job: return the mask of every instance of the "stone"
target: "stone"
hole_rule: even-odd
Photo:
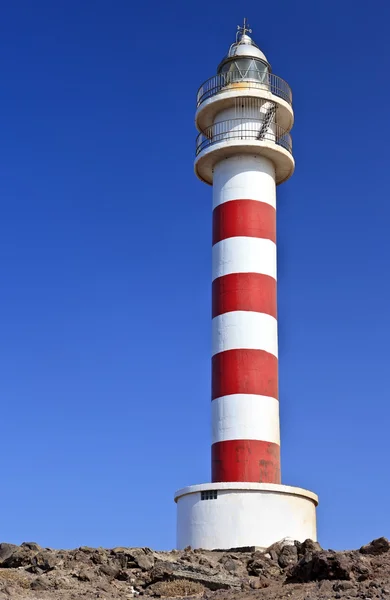
[[[371,565],[367,563],[365,558],[361,557],[354,560],[353,565],[353,572],[358,581],[361,582],[366,580],[370,577],[371,571]]]
[[[298,551],[296,545],[285,545],[281,550],[278,557],[278,563],[281,568],[285,568],[298,562]]]
[[[94,573],[90,570],[84,569],[82,569],[77,576],[77,579],[80,581],[84,582],[88,582],[92,581],[94,577]]]
[[[127,569],[129,560],[127,555],[123,552],[118,552],[113,554],[113,558],[115,562],[117,562],[122,569]]]
[[[128,550],[128,548],[124,547],[116,547],[112,549],[111,550],[111,554],[125,554]]]
[[[36,551],[37,551],[41,550],[41,546],[40,546],[35,542],[24,542],[20,545],[23,547],[26,547],[31,550]]]
[[[340,581],[342,582],[338,582],[333,585],[333,590],[337,592],[342,591],[344,591],[352,589],[354,587],[354,583],[350,581]]]
[[[211,590],[232,589],[236,589],[240,587],[241,583],[239,579],[235,579],[222,574],[214,576],[201,573],[193,573],[186,571],[174,571],[170,577],[171,580],[186,580],[196,582]]]
[[[134,568],[138,567],[146,571],[150,569],[154,566],[155,560],[153,552],[148,548],[130,548],[118,547],[111,550],[111,554],[120,561],[122,568]]]
[[[130,573],[124,570],[119,570],[115,578],[120,581],[128,581],[131,583],[135,583],[135,580],[131,577]]]
[[[18,568],[18,567],[30,565],[31,561],[32,553],[27,547],[18,546],[10,544],[5,544],[1,543],[0,546],[0,567],[5,568]]]
[[[145,571],[149,570],[153,567],[155,563],[155,559],[153,555],[146,552],[142,550],[131,553],[131,557],[135,563],[138,567]]]
[[[318,542],[315,542],[309,538],[302,543],[295,541],[295,545],[297,549],[298,553],[298,557],[301,558],[306,555],[308,554],[312,554],[316,552],[321,552],[322,548]]]
[[[388,539],[384,537],[381,537],[374,540],[368,544],[360,548],[360,553],[364,554],[373,555],[379,555],[388,552],[390,549],[390,543]]]
[[[263,589],[269,587],[270,583],[267,579],[260,577],[259,578],[251,580],[250,583],[250,588],[256,590]]]
[[[164,580],[170,578],[173,572],[173,568],[171,563],[166,562],[162,561],[156,561],[154,566],[149,573],[151,583]]]
[[[181,560],[184,561],[192,563],[197,561],[196,555],[193,554],[189,552],[185,552],[181,557]]]
[[[100,573],[111,579],[117,578],[118,574],[122,570],[117,567],[112,566],[108,564],[104,564],[99,567],[99,573]]]
[[[45,572],[55,569],[57,564],[57,560],[56,556],[53,552],[41,551],[31,557],[31,563],[32,567],[36,567],[41,570]]]
[[[244,576],[245,573],[245,563],[243,563],[242,558],[238,559],[235,555],[231,554],[226,554],[221,557],[216,566],[207,561],[201,560],[200,559],[199,564],[204,566],[210,570],[215,571],[216,569],[220,570],[220,564],[227,572],[237,574],[240,570]]]
[[[252,554],[251,558],[247,563],[247,570],[249,575],[258,576],[278,576],[281,572],[279,566],[274,564],[274,561],[266,558],[264,553],[257,551]]]
[[[111,593],[112,589],[110,585],[106,582],[103,581],[98,584],[97,587],[98,590],[103,591],[107,593]]]
[[[50,587],[49,583],[42,577],[38,577],[32,581],[30,586],[32,590],[39,591],[43,591],[49,589]]]
[[[231,559],[227,559],[223,564],[224,568],[229,572],[232,573],[236,572],[239,567],[239,565],[238,561],[236,561],[230,558]]]
[[[68,577],[62,576],[58,576],[60,577],[55,577],[52,582],[55,589],[67,589],[71,587],[71,583]]]
[[[199,560],[199,565],[203,566],[207,568],[211,569],[215,568],[213,564],[213,563],[209,562],[211,561],[203,557],[202,556]]]
[[[19,550],[19,546],[12,544],[4,543],[0,543],[0,566],[3,566],[4,562],[8,560],[11,556]]]
[[[79,550],[86,553],[91,554],[96,552],[96,549],[91,547],[86,546],[82,546],[78,548],[80,549]]]
[[[352,565],[349,562],[346,557],[331,552],[321,551],[312,554],[308,553],[294,566],[290,569],[287,580],[289,583],[293,583],[325,580],[346,580],[350,579]]]

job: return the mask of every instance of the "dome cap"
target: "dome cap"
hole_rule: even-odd
[[[260,60],[268,65],[269,65],[267,58],[248,34],[253,32],[248,28],[246,19],[245,17],[243,26],[237,26],[236,42],[231,45],[227,54],[221,62],[218,68],[218,71],[224,63],[237,57],[243,57],[254,58]]]

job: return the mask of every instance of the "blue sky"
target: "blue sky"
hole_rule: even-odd
[[[319,493],[318,523],[320,540],[325,547],[352,548],[382,534],[390,537],[389,422],[390,307],[389,170],[389,5],[383,1],[330,0],[260,3],[256,1],[166,2],[17,0],[3,5],[0,23],[0,269],[1,541],[34,540],[53,547],[135,545],[169,548],[175,545],[175,489],[209,480],[211,232],[211,189],[193,176],[195,95],[199,84],[213,75],[245,15],[249,20],[255,39],[269,59],[276,74],[287,80],[293,89],[296,120],[293,137],[297,167],[294,177],[278,190],[280,384],[283,483],[306,487]]]

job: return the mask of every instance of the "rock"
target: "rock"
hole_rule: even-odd
[[[100,573],[106,576],[111,579],[117,578],[118,574],[122,570],[117,567],[112,566],[108,564],[104,564],[99,567],[99,573]]]
[[[364,554],[373,555],[379,555],[388,552],[390,549],[390,543],[388,539],[384,537],[382,537],[374,540],[368,544],[360,548],[360,553]]]
[[[117,562],[122,569],[126,569],[128,565],[129,559],[127,555],[123,552],[116,552],[114,553],[113,554],[113,558],[115,562]],[[95,562],[94,559],[93,562]]]
[[[71,583],[68,577],[62,576],[58,577],[55,577],[52,582],[53,586],[57,589],[67,589],[71,587]]]
[[[315,542],[309,538],[302,543],[296,541],[295,544],[296,547],[298,552],[298,557],[301,558],[306,555],[308,554],[312,554],[316,552],[321,552],[322,548],[318,542]]]
[[[280,568],[271,560],[265,557],[264,553],[258,551],[253,553],[251,559],[247,563],[247,570],[249,575],[258,576],[276,576],[280,574]]]
[[[24,542],[20,545],[23,547],[26,547],[31,550],[36,551],[42,550],[41,549],[41,547],[35,542]]]
[[[136,566],[140,568],[145,571],[149,570],[153,567],[155,563],[155,559],[152,553],[148,552],[141,548],[140,550],[132,552],[130,555],[134,562]]]
[[[166,552],[153,552],[147,548],[117,548],[113,550],[83,546],[74,550],[54,550],[39,547],[35,542],[26,542],[22,545],[0,544],[0,594],[15,600],[117,600],[139,594],[183,597],[188,594],[194,598],[201,594],[205,600],[363,600],[382,600],[390,598],[390,551],[385,550],[389,543],[383,537],[358,550],[342,552],[322,550],[318,543],[308,540],[302,543],[288,539],[274,544],[264,552],[258,550],[254,552],[229,550],[223,551],[193,550]]]
[[[211,590],[231,589],[235,589],[239,588],[241,584],[239,579],[232,578],[222,574],[214,576],[201,573],[193,573],[186,571],[173,571],[170,580],[186,580],[198,583]]]
[[[32,590],[39,591],[41,591],[48,590],[50,587],[49,583],[42,577],[38,577],[32,581],[30,586]]]
[[[299,582],[305,582],[323,580],[348,580],[350,577],[352,566],[344,556],[332,552],[321,551],[312,554],[308,553],[294,566],[290,570],[287,579],[288,583]]]
[[[84,582],[90,582],[93,580],[94,576],[94,575],[93,571],[85,569],[81,569],[77,576],[77,578],[78,580]]]
[[[10,544],[5,544],[1,543],[0,546],[0,567],[5,568],[15,568],[23,566],[26,566],[31,564],[32,551],[25,546],[23,547]]]
[[[0,543],[0,566],[2,567],[5,561],[8,559],[15,553],[19,550],[19,546],[12,544],[4,543]]]
[[[214,564],[210,562],[211,561],[203,557],[202,556],[199,560],[199,565],[210,569],[214,569],[215,568]],[[220,560],[219,562],[221,562]]]
[[[278,563],[281,568],[285,568],[298,562],[298,551],[296,545],[285,545],[281,550],[278,557]]]
[[[79,550],[88,554],[91,554],[96,552],[96,549],[91,547],[86,546],[82,546],[78,548],[80,549]]]
[[[110,585],[108,583],[104,582],[101,582],[97,585],[97,589],[101,591],[103,591],[107,593],[111,593],[112,589]]]
[[[192,562],[197,562],[197,558],[195,554],[193,554],[190,552],[186,552],[181,556],[181,560],[187,562],[194,563]]]
[[[170,578],[173,573],[173,569],[172,564],[167,562],[161,561],[156,561],[154,566],[149,573],[150,581],[152,583],[159,581],[165,580]]]
[[[285,548],[294,547],[294,539],[287,537],[273,544],[269,547],[266,550],[263,554],[266,558],[270,558],[277,563],[280,555]]]
[[[57,562],[57,558],[53,552],[41,551],[31,557],[31,563],[32,567],[36,567],[41,570],[45,572],[55,569]]]
[[[230,558],[228,558],[223,564],[224,567],[228,572],[233,573],[237,571],[240,565],[239,565],[238,561],[236,561]]]
[[[203,587],[213,591],[218,590],[239,589],[241,586],[241,581],[238,579],[234,579],[225,575],[221,575],[213,576],[202,573],[191,572],[182,570],[176,570],[171,573],[168,579],[154,583],[147,587],[147,593],[153,592],[155,594],[160,594],[160,590],[165,588],[169,589],[174,586],[160,586],[159,584],[165,584],[177,582],[182,582],[187,585],[190,583],[196,585],[199,590]],[[180,585],[176,587],[180,590]]]
[[[258,578],[250,581],[250,588],[255,590],[262,589],[269,587],[270,583],[267,579],[260,577]]]
[[[240,560],[235,556],[231,554],[224,554],[219,560],[217,566],[221,565],[224,569],[230,573],[238,573],[241,569],[244,576],[244,565],[241,559]],[[201,564],[210,570],[215,571],[216,567],[209,562],[199,560],[199,564]]]
[[[128,548],[118,547],[111,550],[111,554],[114,555],[115,559],[119,560],[122,568],[134,568],[138,567],[145,571],[149,570],[154,566],[155,560],[153,553],[149,548]]]
[[[95,550],[94,553],[90,554],[90,558],[93,563],[97,565],[103,564],[107,564],[107,560],[108,558],[105,552],[100,550]]]
[[[333,590],[337,592],[342,591],[344,591],[352,589],[354,587],[354,583],[350,581],[341,581],[343,582],[338,582],[333,585]]]
[[[131,583],[135,583],[135,580],[132,578],[130,573],[124,570],[119,570],[115,578],[120,581],[130,581]]]

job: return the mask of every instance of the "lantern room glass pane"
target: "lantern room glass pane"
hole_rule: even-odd
[[[266,64],[258,60],[252,58],[242,57],[226,63],[221,67],[220,72],[226,75],[226,84],[234,82],[238,82],[244,80],[254,80],[263,83],[268,83],[268,68]]]

